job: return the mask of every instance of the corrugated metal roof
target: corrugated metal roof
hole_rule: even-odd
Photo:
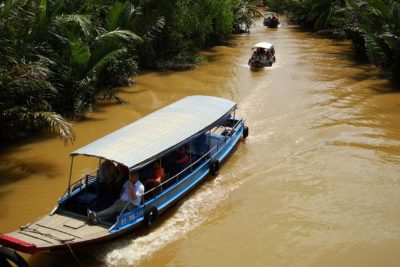
[[[139,167],[155,158],[164,152],[176,146],[207,128],[229,113],[236,107],[236,103],[225,99],[208,96],[189,96],[150,114],[137,121],[130,124],[95,141],[71,153],[71,156],[81,155],[92,156],[111,160],[123,164],[132,170]]]
[[[258,48],[271,49],[274,45],[272,43],[266,42],[259,42],[261,43],[257,43],[255,46],[254,44],[254,48]]]

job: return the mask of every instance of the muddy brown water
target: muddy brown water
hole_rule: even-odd
[[[32,266],[374,266],[400,266],[400,95],[390,83],[382,79],[374,67],[354,60],[349,43],[336,43],[302,31],[284,21],[279,29],[264,29],[259,20],[249,35],[233,36],[229,45],[215,47],[202,53],[210,58],[208,62],[191,71],[146,73],[137,78],[137,84],[130,88],[125,88],[121,94],[129,103],[125,105],[102,104],[86,120],[75,124],[76,142],[67,147],[57,138],[37,138],[2,149],[0,155],[0,232],[6,233],[35,220],[51,210],[68,183],[69,161],[68,153],[147,114],[187,95],[199,94],[220,96],[236,101],[239,105],[239,114],[246,118],[250,131],[247,141],[241,144],[215,179],[210,179],[166,214],[155,227],[144,235],[136,238],[126,238],[88,251],[51,255],[24,256]],[[251,72],[247,65],[251,46],[260,41],[269,41],[276,45],[277,64],[260,72]],[[80,160],[76,166],[75,177],[90,170],[93,162]]]

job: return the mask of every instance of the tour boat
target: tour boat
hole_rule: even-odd
[[[253,49],[252,47],[253,52],[251,57],[248,62],[248,64],[252,70],[256,71],[261,70],[265,67],[273,66],[271,65],[276,62],[275,51],[274,45],[270,43],[266,42],[260,42],[253,46]]]
[[[278,28],[280,25],[279,19],[277,14],[273,12],[266,12],[264,17],[263,24],[265,26],[269,28]]]
[[[31,254],[67,250],[98,244],[136,231],[140,226],[151,226],[164,211],[201,183],[208,175],[217,176],[221,164],[235,148],[239,141],[247,137],[248,129],[243,118],[236,115],[237,104],[230,100],[209,96],[188,96],[146,116],[71,153],[71,163],[68,187],[57,203],[52,212],[35,222],[26,225],[13,232],[0,235],[0,244],[11,249]],[[186,147],[189,160],[188,164],[173,173],[166,171],[166,176],[159,186],[145,192],[140,205],[131,210],[124,210],[108,221],[93,225],[88,219],[86,209],[99,210],[101,205],[99,190],[99,168],[105,160],[128,167],[129,175],[134,171],[140,174],[141,179],[144,179],[153,161],[158,161],[163,167],[168,167],[168,160],[180,147]],[[93,157],[98,159],[95,170],[72,182],[73,163],[81,157]]]

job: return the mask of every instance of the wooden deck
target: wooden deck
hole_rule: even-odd
[[[34,244],[37,248],[42,249],[48,247],[53,247],[59,245],[63,245],[67,243],[71,244],[84,241],[103,237],[109,234],[107,227],[100,225],[90,225],[86,218],[79,218],[68,215],[60,214],[56,214],[52,215],[48,215],[34,223],[21,227],[18,231],[6,234],[9,236],[23,241],[27,243]]]

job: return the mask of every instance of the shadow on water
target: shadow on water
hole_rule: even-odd
[[[54,179],[57,173],[57,169],[55,165],[50,163],[43,160],[31,159],[29,161],[23,161],[13,158],[6,160],[2,161],[5,167],[1,167],[0,172],[0,187],[10,182],[16,182],[22,179],[27,175],[33,175],[37,174],[44,175],[49,179]],[[6,177],[12,177],[12,181],[11,181]]]

